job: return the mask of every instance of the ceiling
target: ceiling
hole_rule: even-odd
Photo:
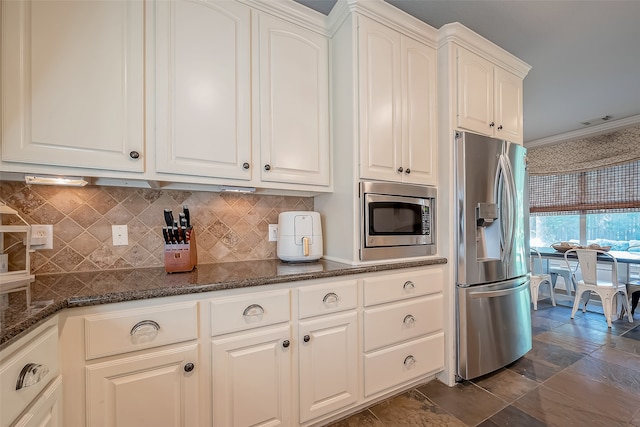
[[[565,139],[573,134],[583,137],[602,129],[615,129],[640,124],[640,0],[619,1],[613,0],[588,1],[580,0],[549,1],[545,0],[387,0],[391,4],[437,29],[449,22],[459,22],[531,65],[532,69],[524,80],[524,142],[531,145]],[[295,0],[327,15],[336,0]],[[612,116],[608,121],[601,120],[606,116]],[[581,124],[590,120],[591,125]]]

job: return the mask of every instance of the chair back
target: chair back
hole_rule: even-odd
[[[542,258],[540,252],[536,249],[532,247],[531,251],[535,252],[535,255],[531,255],[530,260],[530,266],[531,274],[536,275],[543,273],[543,263]]]
[[[617,260],[612,255],[600,250],[586,249],[573,249],[565,252],[565,259],[570,269],[571,269],[569,262],[569,254],[575,252],[578,259],[578,263],[574,270],[572,270],[572,277],[575,281],[575,274],[579,268],[583,280],[585,284],[598,285],[598,277],[597,273],[598,255],[610,258],[606,261],[612,261],[611,278],[611,283],[617,284]]]

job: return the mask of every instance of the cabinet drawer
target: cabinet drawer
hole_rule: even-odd
[[[56,378],[59,370],[58,363],[58,331],[57,326],[52,326],[39,334],[6,360],[2,360],[0,367],[0,393],[2,397],[0,401],[0,425],[5,426],[14,421],[37,397],[52,379]],[[21,389],[15,389],[21,381]]]
[[[423,270],[377,276],[365,279],[363,288],[364,296],[364,305],[368,306],[425,295],[442,291],[443,283],[443,272],[442,268],[432,268]]]
[[[443,296],[438,294],[422,298],[366,310],[364,314],[364,351],[369,351],[386,346],[416,338],[423,335],[441,330],[443,326]]]
[[[187,303],[175,304],[136,309],[125,310],[103,314],[89,315],[84,318],[85,328],[86,360],[144,349],[196,339],[198,334],[198,311],[197,302],[189,302]]]
[[[365,384],[365,396],[369,396],[386,389],[400,385],[424,375],[442,370],[444,366],[444,333],[423,338],[376,352],[364,356]]]
[[[211,326],[212,336],[270,325],[290,320],[290,301],[289,290],[281,290],[244,295],[236,297],[222,298],[211,301]]]
[[[357,308],[357,280],[347,280],[328,284],[299,288],[299,318],[302,319],[315,316]]]

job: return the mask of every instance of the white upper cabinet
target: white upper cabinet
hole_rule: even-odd
[[[482,134],[522,144],[523,140],[522,79],[474,53],[462,48],[457,48],[457,127],[469,130]]]
[[[2,161],[136,172],[143,172],[145,163],[144,118],[144,2],[134,1],[2,1]]]
[[[259,124],[255,135],[259,135],[260,157],[260,181],[329,186],[331,181],[330,168],[329,101],[328,56],[328,39],[322,35],[264,13],[260,13],[258,18],[259,46],[258,50]]]
[[[435,155],[437,133],[436,84],[436,53],[434,49],[381,24],[359,15],[358,22],[359,99],[360,178],[424,184],[436,184]]]
[[[156,49],[155,53],[156,95],[155,121],[156,167],[157,172],[246,180],[251,180],[251,54],[251,11],[247,6],[234,2],[199,2],[176,0],[156,3]]]

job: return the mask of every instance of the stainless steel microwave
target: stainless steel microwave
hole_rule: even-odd
[[[360,183],[361,233],[360,260],[377,260],[425,256],[436,254],[435,221],[436,188],[430,187],[397,183],[390,183],[365,181]]]

